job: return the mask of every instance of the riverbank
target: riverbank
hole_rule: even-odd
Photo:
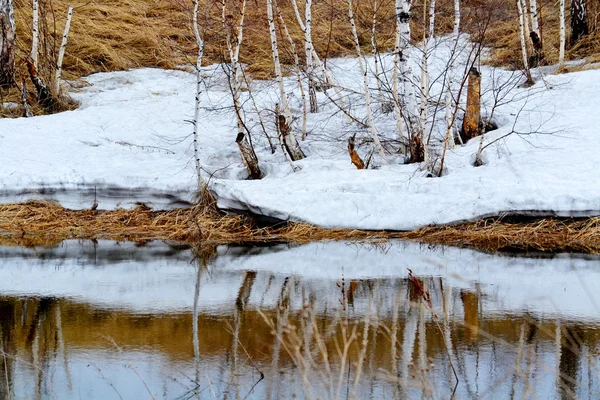
[[[0,242],[28,247],[50,245],[71,239],[129,241],[139,243],[155,240],[175,241],[192,245],[207,244],[252,244],[286,242],[297,243],[325,240],[372,240],[403,239],[432,244],[471,247],[488,252],[501,251],[542,252],[550,253],[567,252],[594,254],[600,253],[600,217],[578,219],[560,218],[515,219],[503,218],[491,218],[462,224],[430,226],[410,231],[327,229],[304,223],[283,223],[261,227],[254,218],[246,215],[224,215],[211,205],[201,205],[189,208],[166,211],[153,211],[142,205],[132,209],[102,210],[71,210],[54,203],[31,201],[31,202],[0,205]]]

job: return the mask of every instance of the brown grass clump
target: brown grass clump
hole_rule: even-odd
[[[121,209],[112,211],[94,210],[68,210],[55,203],[33,201],[23,203],[0,205],[0,235],[4,235],[4,242],[28,246],[59,242],[68,239],[105,239],[141,242],[152,240],[169,240],[185,242],[236,243],[246,243],[282,241],[304,242],[327,239],[365,239],[382,237],[382,233],[350,230],[328,230],[307,224],[295,223],[273,228],[258,228],[252,218],[245,216],[226,216],[221,214],[212,207],[200,205],[191,208],[168,211],[152,211],[143,205],[130,210]]]
[[[506,222],[501,219],[491,219],[451,226],[436,226],[424,228],[407,234],[403,238],[422,240],[431,243],[450,245],[474,247],[488,251],[526,251],[553,252],[600,253],[600,216],[586,219],[559,219],[547,218],[525,223],[521,222]]]
[[[326,229],[303,223],[290,223],[275,227],[259,228],[253,219],[247,216],[226,216],[220,213],[211,205],[199,205],[191,208],[168,211],[152,211],[143,205],[130,210],[103,211],[99,210],[70,210],[53,203],[31,201],[24,203],[0,205],[0,244],[31,246],[54,244],[67,239],[103,239],[140,242],[155,240],[170,240],[197,244],[201,243],[218,244],[280,242],[304,243],[322,240],[344,240],[405,239],[443,245],[468,246],[488,251],[508,250],[554,252],[600,253],[600,217],[578,220],[542,219],[528,223],[504,222],[500,218],[451,226],[433,226],[409,232],[371,231],[340,229]]]

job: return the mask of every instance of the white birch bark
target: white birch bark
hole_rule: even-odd
[[[429,9],[429,24],[428,29],[424,29],[423,55],[421,62],[421,92],[420,115],[421,120],[420,125],[422,129],[422,139],[424,147],[424,156],[426,165],[429,165],[429,151],[428,138],[424,136],[427,131],[428,108],[429,94],[429,80],[428,65],[430,41],[434,40],[435,24],[435,12],[436,0],[430,0]]]
[[[199,151],[199,141],[198,143],[199,132],[201,103],[202,83],[201,69],[205,45],[204,38],[200,31],[198,23],[198,18],[199,0],[194,0],[193,5],[193,30],[198,50],[196,61],[196,84],[195,99],[193,140],[194,157],[198,189],[201,194],[206,190],[207,184],[202,175],[201,165]]]
[[[520,0],[523,16],[524,21],[523,22],[524,32],[524,36],[527,44],[529,42],[530,34],[531,30],[530,29],[529,21],[530,21],[528,8],[527,5],[527,0]]]
[[[363,76],[363,85],[366,105],[365,106],[367,114],[369,130],[370,135],[375,145],[375,150],[385,161],[385,155],[375,127],[371,106],[371,102],[368,78],[367,69],[361,53],[360,45],[354,17],[353,3],[352,0],[348,0],[348,14],[350,23],[355,47],[362,76]]]
[[[39,33],[39,0],[33,0],[33,5],[32,3],[33,8],[32,13],[33,13],[32,32],[32,39],[31,58],[34,66],[38,70],[38,55]]]
[[[564,63],[565,55],[566,35],[565,18],[565,0],[560,0],[560,39],[559,62],[560,66]]]
[[[402,27],[401,19],[407,18],[410,16],[403,14],[402,5],[402,0],[395,0],[395,10],[396,20],[395,39],[394,58],[393,81],[394,110],[395,116],[397,133],[399,140],[408,139],[408,134],[404,119],[404,108],[405,100],[403,88],[400,84],[400,78],[401,74],[400,69],[401,47],[402,37],[401,25]]]
[[[458,47],[460,23],[460,0],[454,0],[454,25],[453,29],[454,41],[454,48],[452,52],[448,66],[447,75],[446,79],[447,83],[445,104],[446,110],[445,116],[446,124],[446,145],[453,149],[455,145],[454,137],[453,120],[454,101],[452,92],[454,84],[454,66],[456,55],[456,51]]]
[[[461,15],[460,10],[460,0],[454,0],[454,27],[453,31],[454,35],[458,35],[459,33]]]
[[[411,0],[396,0],[397,34],[397,62],[396,79],[402,79],[402,86],[399,98],[399,102],[401,109],[401,113],[406,115],[406,119],[408,122],[407,130],[409,139],[423,134],[419,126],[420,122],[418,117],[417,104],[415,94],[414,85],[411,79],[412,75],[412,70],[408,61],[408,53],[410,42],[410,26],[411,8],[412,4]]]
[[[73,12],[73,7],[69,6],[65,25],[57,60],[57,65],[55,75],[54,90],[57,97],[60,93],[60,84],[62,73],[62,65],[65,52],[67,44],[69,33]]]
[[[537,1],[535,0],[529,0],[530,2],[531,25],[531,31],[536,33],[539,38],[540,34],[539,27],[539,22],[537,5]]]
[[[222,5],[222,23],[223,27],[226,32],[226,39],[230,60],[231,70],[228,78],[232,96],[238,134],[236,140],[237,143],[251,178],[256,179],[262,178],[262,173],[258,165],[258,159],[245,132],[245,126],[243,118],[243,109],[240,97],[242,79],[241,68],[239,64],[239,55],[241,44],[243,40],[243,32],[247,0],[242,0],[238,28],[235,38],[235,42],[233,42],[232,33],[230,28],[227,24],[226,7],[226,2],[223,0]]]
[[[528,56],[526,44],[525,33],[525,23],[526,19],[524,13],[521,0],[516,0],[519,19],[520,33],[520,38],[522,57],[523,61],[524,69],[528,82],[532,81],[531,75],[529,69],[528,60]]]
[[[372,54],[374,62],[375,75],[378,93],[377,95],[380,102],[383,98],[383,92],[381,84],[381,80],[379,62],[379,54],[377,46],[376,34],[377,22],[377,9],[378,5],[377,0],[375,0],[373,4],[373,13],[371,31],[371,46]]]
[[[267,0],[267,12],[271,43],[273,61],[276,78],[280,94],[280,111],[285,119],[286,132],[282,132],[281,128],[279,129],[283,136],[282,138],[286,145],[287,151],[293,162],[303,159],[304,155],[297,141],[292,114],[287,99],[283,82],[283,77],[281,69],[276,31],[274,17],[273,4],[273,0]]]
[[[0,0],[0,30],[2,33],[0,36],[0,87],[11,87],[14,83],[14,60],[16,48],[16,28],[13,4],[12,0]]]
[[[300,90],[303,107],[302,134],[302,140],[306,139],[307,129],[307,123],[308,105],[304,88],[304,86],[301,79],[299,58],[295,43],[287,27],[287,25],[281,13],[281,11],[276,1],[277,0],[272,0],[275,9],[281,26],[283,30],[284,34],[287,39],[294,57],[295,71],[298,85]]]

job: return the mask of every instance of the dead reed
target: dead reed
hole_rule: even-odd
[[[304,243],[322,240],[384,240],[396,238],[435,244],[473,247],[486,251],[512,250],[517,251],[556,252],[600,253],[600,217],[577,220],[540,219],[532,222],[506,222],[501,219],[491,219],[457,225],[428,227],[409,232],[336,229],[326,229],[303,223],[289,223],[267,228],[258,227],[255,221],[247,216],[229,216],[221,214],[214,207],[200,205],[190,208],[167,211],[153,211],[143,206],[128,210],[121,209],[112,211],[94,210],[70,210],[49,202],[30,201],[22,203],[0,205],[0,243],[27,246],[47,245],[70,239],[105,239],[121,241],[145,242],[152,240],[171,240],[193,244],[204,243],[220,244],[282,242]]]

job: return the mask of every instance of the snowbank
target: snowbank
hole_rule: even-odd
[[[596,102],[600,95],[600,69],[546,77],[536,70],[537,84],[526,90],[507,83],[516,77],[506,70],[483,68],[484,111],[490,113],[494,90],[506,83],[504,102],[493,112],[501,128],[486,135],[485,145],[514,131],[528,135],[512,134],[491,144],[484,152],[485,166],[471,166],[480,142],[476,139],[449,151],[445,164],[447,171],[441,178],[427,178],[418,165],[399,165],[398,158],[390,156],[391,165],[376,159],[377,169],[355,170],[345,149],[347,136],[357,133],[358,138],[368,137],[365,130],[350,122],[319,92],[320,112],[309,116],[308,139],[300,144],[309,156],[296,164],[300,170],[294,173],[279,151],[272,155],[260,126],[260,121],[273,133],[272,112],[277,99],[275,82],[255,81],[252,85],[258,112],[245,92],[246,124],[254,131],[254,141],[265,176],[261,181],[248,181],[235,141],[235,124],[224,73],[217,65],[204,69],[207,91],[203,94],[200,143],[202,162],[220,207],[242,210],[286,220],[303,221],[326,227],[408,230],[431,224],[443,224],[508,212],[568,215],[600,215],[600,186],[595,183],[599,172],[600,146],[600,117]],[[128,207],[140,200],[156,208],[173,208],[192,201],[195,187],[191,140],[195,77],[185,71],[143,70],[95,74],[87,78],[91,85],[71,94],[82,104],[77,110],[49,116],[0,120],[0,202],[10,202],[51,197],[70,208],[89,208],[96,197],[101,208]],[[339,83],[350,90],[362,90],[356,60],[348,58],[327,62]],[[377,128],[383,138],[394,138],[393,116],[377,114]],[[440,76],[448,56],[440,45],[432,60],[432,76]],[[352,110],[359,119],[365,116],[360,96],[349,94],[346,101],[354,104]],[[286,79],[291,104],[299,109],[299,94],[293,78]],[[440,91],[441,79],[433,79],[432,98]],[[358,150],[365,154],[367,146]]]

